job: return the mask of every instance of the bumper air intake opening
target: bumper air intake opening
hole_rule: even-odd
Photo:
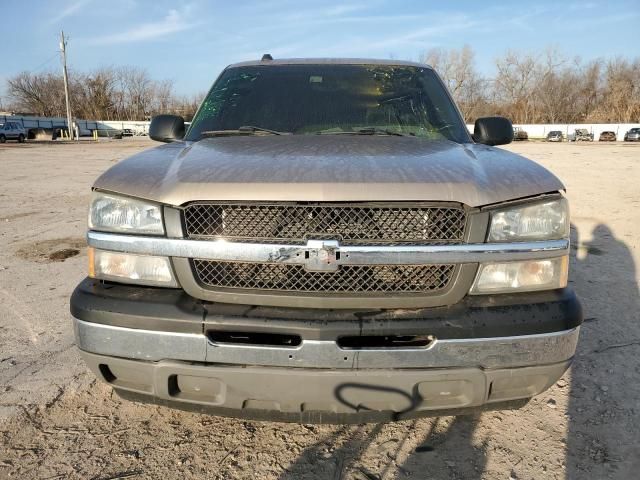
[[[343,349],[351,350],[385,348],[385,349],[394,348],[428,348],[436,339],[430,335],[404,335],[400,336],[390,335],[385,336],[348,336],[340,337],[337,341],[338,346]]]
[[[112,383],[117,380],[117,378],[113,373],[107,364],[99,364],[98,368],[105,381],[109,383]]]
[[[207,333],[208,337],[211,342],[221,344],[236,344],[253,345],[272,346],[295,347],[301,345],[302,339],[299,335],[266,333],[258,332],[241,332],[219,331],[214,330]]]
[[[126,390],[144,393],[153,393],[153,380],[149,376],[146,370],[139,368],[124,367],[114,358],[113,362],[108,365],[104,363],[97,363],[97,372],[93,366],[90,368],[107,383],[118,389]]]
[[[170,396],[175,397],[179,395],[181,391],[179,387],[178,380],[178,376],[176,375],[170,375],[168,378],[168,392]]]

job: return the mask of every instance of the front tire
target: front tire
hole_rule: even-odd
[[[6,141],[6,137],[4,135],[0,135],[0,143],[5,143]]]
[[[18,138],[18,143],[24,143],[25,141],[25,136],[22,134],[20,134]]]

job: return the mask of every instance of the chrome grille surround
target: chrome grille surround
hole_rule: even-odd
[[[463,207],[453,204],[434,205],[399,202],[393,204],[363,203],[338,204],[334,203],[239,203],[193,202],[183,208],[185,232],[188,238],[223,238],[230,241],[243,242],[303,244],[309,239],[328,240],[338,240],[341,245],[384,245],[407,244],[435,245],[463,243],[467,220],[467,213]]]
[[[304,308],[415,308],[435,307],[457,303],[467,294],[474,280],[478,263],[533,260],[555,258],[569,254],[569,239],[512,243],[483,243],[488,215],[481,213],[470,213],[465,242],[456,245],[344,246],[335,241],[309,241],[302,245],[236,242],[205,239],[187,239],[179,228],[181,210],[175,208],[175,215],[164,215],[171,236],[165,237],[136,235],[89,231],[87,237],[88,245],[97,249],[132,254],[170,257],[177,280],[187,294],[204,300],[223,303],[241,303],[247,305],[299,307]],[[193,266],[193,258],[212,262],[293,265],[311,272],[335,272],[349,266],[370,266],[403,267],[444,265],[456,265],[447,287],[422,293],[356,292],[335,293],[210,287],[200,282]],[[165,207],[165,213],[172,210]]]

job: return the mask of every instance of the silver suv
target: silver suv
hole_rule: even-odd
[[[8,121],[4,123],[0,122],[0,143],[4,143],[8,140],[16,140],[20,143],[24,143],[27,136],[26,131],[23,126],[19,123],[14,121]]]
[[[640,141],[640,128],[633,128],[626,132],[624,137],[624,141]]]

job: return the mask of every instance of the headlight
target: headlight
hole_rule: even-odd
[[[488,238],[487,242],[503,242],[563,239],[569,237],[569,215],[568,202],[564,197],[560,199],[515,207],[503,210],[492,212]]]
[[[566,287],[568,274],[568,255],[551,259],[518,262],[496,263],[481,264],[471,291],[472,294],[508,293],[556,289]]]
[[[158,235],[164,235],[164,230],[161,209],[159,205],[131,198],[112,195],[94,191],[89,214],[89,228],[94,230],[110,232],[131,233]]]
[[[136,284],[169,287],[179,287],[175,279],[169,258],[156,256],[127,254],[123,253],[100,250],[88,248],[89,264],[89,276],[93,278]]]

